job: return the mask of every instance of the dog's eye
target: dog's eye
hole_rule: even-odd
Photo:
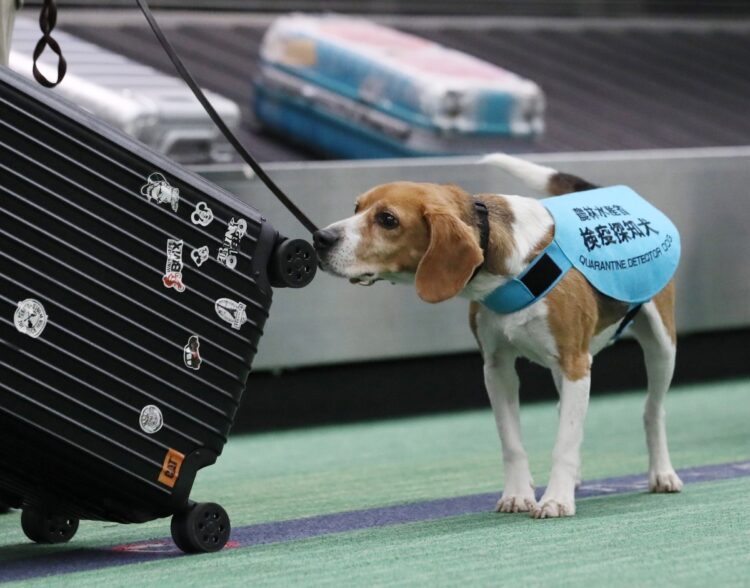
[[[376,222],[382,227],[386,229],[394,229],[399,226],[399,222],[398,218],[391,213],[387,211],[383,211],[376,215]]]

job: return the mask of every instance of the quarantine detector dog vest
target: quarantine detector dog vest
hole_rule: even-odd
[[[615,186],[548,198],[541,201],[554,219],[555,233],[552,243],[518,276],[489,294],[482,303],[490,309],[500,313],[516,312],[546,295],[571,268],[578,269],[598,292],[634,306],[646,302],[665,287],[676,271],[680,255],[679,233],[673,223],[660,211],[627,186]]]

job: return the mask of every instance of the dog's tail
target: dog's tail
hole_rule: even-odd
[[[597,188],[597,186],[579,177],[558,171],[552,168],[536,164],[520,158],[501,153],[486,155],[479,163],[489,164],[499,167],[511,175],[519,179],[533,189],[552,195],[560,195]]]

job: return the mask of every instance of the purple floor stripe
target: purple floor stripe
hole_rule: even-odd
[[[285,542],[371,528],[439,519],[456,516],[491,512],[499,493],[494,492],[391,506],[323,515],[299,519],[251,525],[233,529],[229,548],[245,548],[260,545]],[[0,583],[146,562],[183,556],[169,539],[158,539],[100,549],[74,549],[63,547],[58,552],[35,556],[36,546],[28,545],[28,556],[0,563]],[[575,494],[580,498],[639,492],[647,490],[647,481],[644,475],[633,475],[589,482],[582,485]],[[686,484],[729,479],[750,476],[750,460],[739,462],[684,469],[677,472]],[[544,489],[538,489],[539,497]]]

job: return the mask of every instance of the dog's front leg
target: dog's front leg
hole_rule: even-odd
[[[539,504],[531,514],[536,518],[548,518],[575,515],[575,488],[580,469],[580,450],[583,438],[584,422],[588,406],[590,387],[590,357],[584,360],[586,365],[585,374],[572,380],[561,370],[555,374],[555,381],[559,383],[560,403],[558,432],[553,453],[553,464],[548,486]]]
[[[493,410],[502,448],[505,481],[502,495],[496,506],[496,512],[527,512],[535,508],[536,504],[533,481],[530,473],[527,455],[522,443],[519,410],[519,381],[515,368],[515,357],[512,353],[496,350],[484,357],[484,367],[485,383]]]

